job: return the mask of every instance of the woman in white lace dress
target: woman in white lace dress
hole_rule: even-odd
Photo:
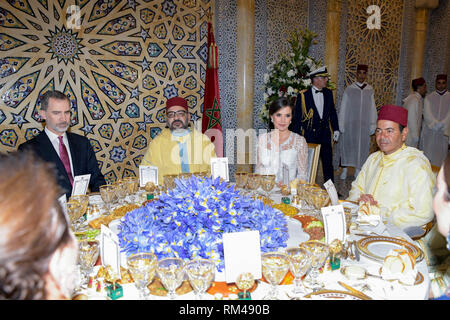
[[[304,137],[289,130],[289,126],[292,120],[294,107],[287,98],[281,97],[272,103],[269,109],[270,123],[270,131],[259,136],[257,148],[257,160],[255,172],[261,174],[275,174],[277,184],[283,183],[283,166],[285,165],[288,170],[289,174],[287,181],[291,181],[297,178],[307,181],[307,166],[308,150],[307,143]]]

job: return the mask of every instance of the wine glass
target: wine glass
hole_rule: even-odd
[[[116,189],[114,185],[108,184],[106,185],[100,186],[100,194],[102,199],[106,206],[108,214],[111,208],[111,205],[115,199],[116,195]]]
[[[261,185],[262,189],[266,192],[266,197],[269,198],[270,198],[270,194],[269,192],[274,188],[276,181],[275,183],[276,176],[274,175],[262,175],[261,178]]]
[[[162,283],[168,292],[169,299],[176,299],[176,289],[180,286],[183,281],[185,273],[184,266],[185,264],[183,260],[179,258],[164,258],[158,262],[157,273]]]
[[[80,266],[82,286],[83,288],[94,266],[97,261],[99,254],[99,240],[89,240],[80,240],[79,243],[78,257]]]
[[[186,272],[188,276],[190,283],[194,290],[197,300],[202,300],[203,295],[210,286],[213,280],[214,276],[215,263],[211,260],[205,259],[197,259],[191,261],[186,264]]]
[[[67,213],[69,217],[71,225],[72,231],[76,231],[78,227],[77,221],[81,218],[82,214],[82,207],[80,203],[76,201],[72,201],[68,200],[66,204]]]
[[[139,188],[139,182],[137,178],[135,177],[124,177],[123,180],[126,186],[127,190],[127,194],[130,198],[131,203],[135,203],[136,201],[136,193],[138,192]]]
[[[251,190],[251,193],[257,192],[256,191],[260,185],[260,176],[259,174],[252,173],[248,174],[247,187],[247,188]]]
[[[289,259],[287,255],[283,253],[279,252],[270,252],[262,254],[262,272],[266,280],[270,283],[271,287],[269,293],[262,299],[267,300],[278,300],[278,292],[277,287],[281,282],[286,275],[289,270]]]
[[[245,272],[240,274],[237,278],[235,283],[238,288],[238,289],[243,291],[242,296],[243,300],[247,298],[247,290],[249,290],[254,286],[255,280],[253,274],[249,272]]]
[[[69,198],[69,201],[73,201],[78,202],[81,206],[81,215],[79,219],[77,221],[77,229],[79,229],[81,225],[85,220],[86,219],[82,218],[87,212],[87,211],[89,204],[89,196],[87,195],[74,195]]]
[[[125,181],[123,180],[117,180],[115,184],[116,192],[118,200],[119,205],[123,205],[125,201],[125,197],[127,196],[128,191],[128,187]]]
[[[167,190],[172,189],[175,187],[175,181],[174,183],[175,178],[179,175],[173,174],[163,175],[164,182],[164,186],[165,186]]]
[[[311,265],[311,256],[309,252],[304,248],[294,247],[296,248],[288,248],[286,251],[290,261],[290,270],[294,277],[294,287],[292,292],[294,296],[304,295],[306,293],[301,279],[306,273],[309,269]]]
[[[157,264],[157,257],[152,253],[147,253],[138,253],[130,255],[127,259],[128,268],[136,286],[138,290],[141,299],[147,300],[149,296],[149,291],[147,287],[152,281],[156,272]]]
[[[311,257],[311,269],[304,281],[304,283],[314,291],[318,291],[323,287],[323,283],[317,279],[319,273],[319,269],[323,266],[330,252],[328,245],[322,242],[315,240],[311,240],[301,243],[300,245],[301,248],[305,248],[310,253]]]
[[[236,187],[240,189],[244,189],[247,183],[248,177],[247,173],[243,172],[237,172],[236,171],[235,176]]]

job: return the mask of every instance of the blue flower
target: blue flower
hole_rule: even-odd
[[[224,233],[257,230],[260,234],[262,252],[272,251],[285,246],[288,238],[287,224],[282,213],[268,206],[264,205],[261,201],[241,196],[237,190],[221,179],[203,178],[194,176],[188,179],[181,178],[175,180],[175,188],[161,195],[160,198],[126,214],[121,223],[119,237],[121,250],[128,255],[139,252],[153,252],[159,259],[173,256],[188,260],[201,257],[214,260],[219,271],[224,269],[224,261],[222,237]]]

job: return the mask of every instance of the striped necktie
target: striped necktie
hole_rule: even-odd
[[[63,141],[63,136],[60,136],[58,137],[59,141],[59,148],[60,158],[64,166],[69,178],[70,183],[73,185],[73,178],[71,170],[69,157],[66,146],[65,145]]]

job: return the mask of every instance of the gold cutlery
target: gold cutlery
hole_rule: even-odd
[[[372,300],[372,298],[360,291],[340,281],[337,282],[343,287],[351,292],[356,295],[358,295],[365,299],[369,299]]]

